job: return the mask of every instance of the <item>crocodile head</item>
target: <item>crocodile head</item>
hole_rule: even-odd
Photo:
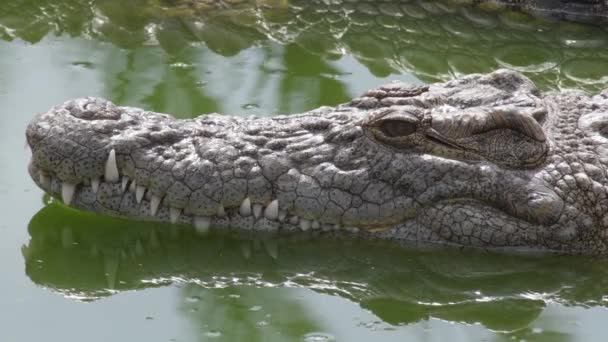
[[[67,102],[37,116],[27,128],[27,139],[33,153],[29,169],[32,178],[46,192],[77,208],[107,215],[190,224],[203,231],[209,228],[266,231],[317,231],[333,235],[348,232],[367,237],[468,246],[520,248],[592,253],[605,252],[608,204],[606,170],[607,161],[605,135],[608,124],[608,101],[600,95],[592,98],[574,92],[543,96],[531,81],[516,72],[501,70],[485,75],[472,75],[442,84],[414,86],[393,82],[337,107],[324,107],[299,115],[251,118],[212,115],[186,120],[129,107],[120,107],[100,98],[81,98]]]

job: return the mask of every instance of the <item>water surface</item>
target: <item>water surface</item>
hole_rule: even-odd
[[[311,1],[228,1],[219,7],[204,1],[24,0],[0,3],[0,155],[5,162],[1,172],[0,268],[4,275],[0,284],[0,341],[131,341],[260,341],[309,340],[367,341],[371,340],[488,341],[534,340],[545,341],[603,341],[608,317],[608,260],[581,257],[510,255],[454,250],[413,250],[359,241],[321,241],[304,238],[280,239],[223,235],[198,236],[186,227],[141,223],[82,214],[45,198],[26,173],[25,126],[35,114],[69,98],[90,95],[106,97],[115,102],[188,117],[216,111],[231,115],[270,115],[301,112],[321,106],[341,103],[369,88],[394,79],[417,83],[446,80],[460,75],[505,67],[523,71],[545,91],[574,87],[592,92],[608,87],[608,32],[605,28],[533,18],[521,13],[488,11],[441,2],[385,1],[378,5],[363,1],[349,2],[347,6]]]

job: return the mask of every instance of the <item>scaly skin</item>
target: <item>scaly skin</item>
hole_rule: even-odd
[[[177,120],[170,116],[127,107],[118,107],[104,99],[90,98],[71,100],[36,117],[27,128],[27,138],[33,154],[29,170],[34,181],[45,191],[76,208],[105,215],[191,224],[204,231],[209,228],[288,232],[313,231],[334,235],[346,232],[368,238],[463,246],[595,254],[607,254],[608,230],[608,92],[591,97],[575,91],[542,95],[530,80],[513,71],[501,70],[485,75],[471,75],[450,82],[419,87],[398,83],[385,85],[336,108],[324,107],[299,115],[264,118],[241,118],[211,115],[189,120]],[[96,193],[93,185],[101,179]]]

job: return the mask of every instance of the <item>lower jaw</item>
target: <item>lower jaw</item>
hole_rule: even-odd
[[[336,235],[348,235],[362,237],[377,235],[370,231],[356,227],[345,227],[335,224],[324,224],[317,221],[302,219],[297,216],[287,215],[274,219],[265,218],[262,210],[250,210],[250,215],[242,215],[239,208],[225,208],[222,214],[207,216],[197,216],[181,212],[176,216],[167,205],[161,202],[153,216],[152,212],[151,197],[147,194],[137,202],[135,191],[123,190],[122,182],[110,183],[101,181],[95,193],[90,184],[78,184],[69,206],[86,212],[107,216],[117,217],[141,221],[160,222],[181,225],[191,225],[200,233],[205,233],[212,229],[226,231],[230,230],[247,232],[282,233],[290,234],[297,233],[320,233]],[[39,170],[35,165],[30,164],[29,171],[32,178],[40,188],[53,197],[58,199],[62,199],[63,183],[57,177],[49,176],[45,185],[39,177]],[[386,236],[387,230],[381,235]]]

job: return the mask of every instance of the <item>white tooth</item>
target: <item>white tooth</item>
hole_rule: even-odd
[[[279,210],[278,200],[273,200],[266,208],[264,212],[264,216],[268,219],[273,220],[277,220],[279,216]]]
[[[273,239],[268,239],[270,240],[264,240],[263,243],[265,249],[269,256],[276,260],[278,257],[278,246],[277,241]]]
[[[66,205],[70,204],[73,198],[76,188],[76,184],[75,184],[64,182],[62,185],[62,197],[63,201]]]
[[[181,208],[178,208],[170,207],[170,222],[173,223],[177,223],[181,214]]]
[[[341,228],[340,224],[337,223],[333,225],[333,229],[336,230],[340,230]]]
[[[136,186],[137,186],[135,181],[134,181],[130,183],[129,187],[129,191],[133,193],[137,192],[136,191]]]
[[[330,231],[332,229],[333,225],[331,224],[323,224],[322,226],[322,230],[325,232]]]
[[[217,216],[221,217],[225,217],[226,215],[226,213],[223,205],[221,204],[220,204],[217,210]]]
[[[122,178],[122,182],[121,187],[123,194],[126,191],[129,180],[130,179],[126,176],[123,176]]]
[[[146,188],[143,186],[137,186],[136,189],[136,199],[137,203],[141,203],[141,201],[143,198],[146,191]]]
[[[311,227],[311,221],[306,219],[301,219],[299,223],[300,223],[300,228],[302,231],[306,231],[310,229]]]
[[[293,225],[299,224],[298,223],[299,219],[298,216],[293,216],[289,218],[289,223]]]
[[[253,214],[255,218],[259,218],[261,215],[263,207],[261,204],[257,204],[257,203],[253,205]]]
[[[112,149],[109,154],[105,167],[105,172],[104,177],[106,182],[116,182],[119,180],[119,176],[117,164],[116,160],[115,151],[116,150]]]
[[[249,198],[245,198],[242,203],[239,209],[239,212],[241,216],[247,216],[251,215],[251,203]]]
[[[39,174],[39,181],[44,188],[49,188],[51,183],[51,181],[50,177],[46,172],[42,171],[40,171]]]
[[[196,231],[200,234],[205,234],[208,232],[210,225],[210,217],[196,216],[194,218],[194,224]]]
[[[151,194],[150,205],[151,216],[155,216],[158,210],[158,208],[161,202],[162,198],[154,194],[152,196]]]
[[[278,215],[278,219],[280,222],[284,222],[287,216],[287,212],[285,211],[280,211]]]
[[[311,225],[312,229],[319,229],[321,226],[319,221],[315,220],[314,220]]]
[[[91,178],[91,186],[94,193],[97,193],[99,188],[100,182],[99,176],[95,178]]]

